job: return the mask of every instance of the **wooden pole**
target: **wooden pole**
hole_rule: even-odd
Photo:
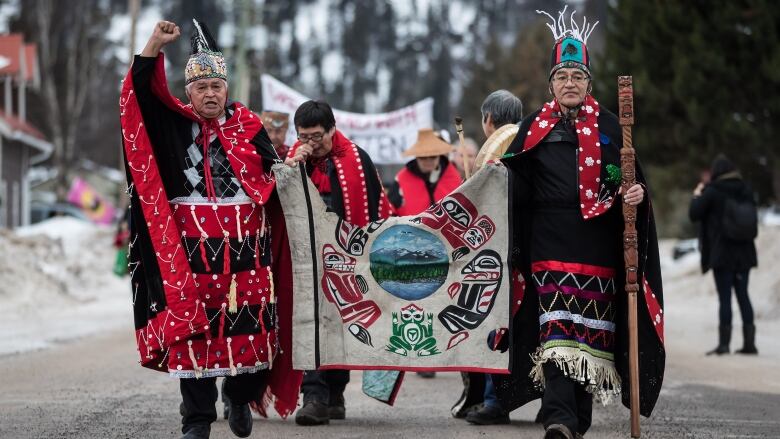
[[[462,122],[462,118],[458,116],[455,119],[455,126],[459,139],[459,150],[463,161],[464,173],[466,180],[470,178],[471,172],[470,165],[466,156],[466,152],[465,141]]]
[[[249,108],[250,90],[250,81],[249,68],[247,58],[247,33],[249,29],[252,16],[252,8],[255,2],[248,0],[239,0],[236,4],[238,11],[238,21],[236,29],[235,54],[236,69],[235,82],[235,92],[231,94],[240,102]]]
[[[622,207],[625,225],[623,235],[624,258],[626,274],[626,280],[625,289],[628,295],[629,351],[630,408],[631,426],[631,438],[640,438],[639,387],[638,377],[639,373],[637,295],[639,290],[638,279],[638,239],[636,227],[636,207],[623,202]],[[636,183],[635,174],[635,152],[632,139],[632,126],[634,122],[633,93],[633,83],[632,76],[618,76],[618,91],[620,124],[622,128],[623,146],[620,151],[622,180],[622,191],[623,195]]]
[[[130,22],[130,33],[128,66],[131,66],[134,58],[136,48],[135,47],[136,30],[141,0],[128,0],[128,8],[131,21]],[[127,192],[121,188],[118,192],[117,205],[117,209],[126,209],[129,201]],[[125,174],[124,155],[124,147],[122,142],[119,143],[118,160],[118,169],[124,177]],[[123,217],[120,221],[124,221],[124,214]]]

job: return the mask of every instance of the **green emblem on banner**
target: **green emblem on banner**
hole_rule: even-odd
[[[433,336],[433,313],[425,314],[423,309],[413,304],[400,309],[400,320],[399,313],[392,313],[392,335],[389,340],[386,350],[402,356],[408,356],[410,352],[416,352],[418,357],[435,355],[440,353],[436,346],[436,340]]]

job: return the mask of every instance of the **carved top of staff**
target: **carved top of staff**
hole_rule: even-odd
[[[618,76],[618,91],[619,111],[620,125],[625,126],[629,126],[634,124],[633,84],[632,76]]]
[[[456,132],[459,133],[463,132],[463,126],[462,124],[463,120],[461,117],[457,116],[453,119],[455,119],[455,122]]]
[[[459,139],[459,148],[460,154],[464,157],[463,164],[464,176],[466,180],[470,178],[471,174],[471,170],[467,159],[465,159],[465,142],[463,128],[463,119],[457,115],[454,119],[456,131],[458,135]]]

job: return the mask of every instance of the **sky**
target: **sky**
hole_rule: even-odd
[[[404,249],[411,250],[432,251],[444,254],[445,252],[443,245],[437,237],[429,232],[411,226],[403,225],[397,225],[384,230],[378,238],[374,242],[372,246],[372,251],[375,249]]]

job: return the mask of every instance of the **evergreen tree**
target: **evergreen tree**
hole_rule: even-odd
[[[508,75],[508,83],[506,88],[520,98],[524,105],[524,116],[535,111],[552,98],[549,92],[549,75],[552,40],[549,30],[542,21],[538,21],[518,34],[515,43],[511,48],[503,65]]]
[[[424,95],[434,97],[434,120],[438,126],[446,129],[452,126],[451,109],[451,83],[453,76],[453,62],[450,52],[450,46],[454,39],[449,27],[449,10],[448,3],[443,3],[438,10],[431,5],[428,12],[427,53],[423,54],[429,59],[430,69]]]
[[[484,50],[484,59],[474,59],[471,66],[471,78],[464,88],[463,97],[458,109],[464,118],[464,130],[468,135],[477,139],[480,144],[486,139],[481,128],[481,114],[480,109],[482,102],[488,94],[499,89],[507,89],[522,100],[524,108],[524,115],[530,114],[551,98],[548,89],[548,76],[552,39],[549,31],[542,21],[538,21],[518,31],[510,48],[504,50],[497,37],[492,39]]]
[[[484,58],[472,60],[469,70],[470,78],[464,87],[462,98],[456,113],[462,117],[464,122],[464,134],[479,140],[480,145],[485,139],[481,126],[481,114],[480,109],[482,102],[487,95],[497,89],[508,87],[507,73],[503,66],[504,52],[497,38],[492,38],[484,49]]]
[[[773,144],[780,128],[776,123],[780,104],[776,98],[780,81],[780,41],[777,36],[780,11],[767,0],[747,0],[740,2],[620,2],[610,8],[605,56],[597,61],[594,71],[597,81],[596,90],[602,104],[614,109],[616,105],[616,75],[631,74],[634,78],[636,121],[634,144],[657,192],[668,196],[655,198],[668,234],[680,233],[679,224],[684,223],[686,200],[680,193],[688,194],[698,180],[700,170],[708,167],[715,154],[723,152],[736,162],[763,200],[776,196],[780,187],[780,156]],[[775,187],[769,184],[770,172],[774,175]]]

